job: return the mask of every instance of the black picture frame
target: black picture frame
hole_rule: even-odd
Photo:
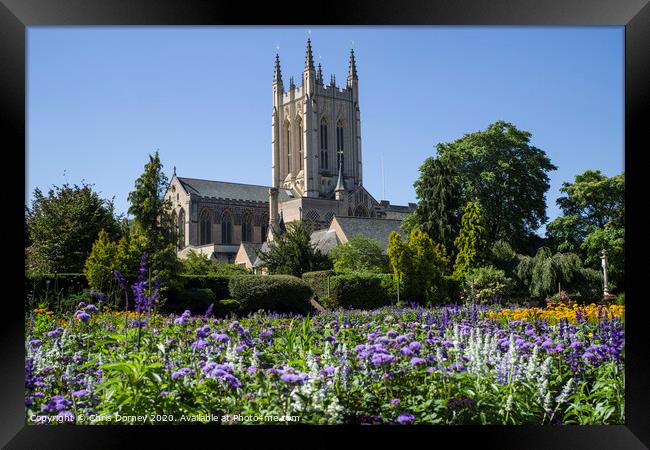
[[[3,171],[7,203],[4,223],[11,223],[14,228],[7,230],[4,241],[16,244],[6,255],[5,284],[16,288],[4,296],[3,309],[0,384],[2,404],[0,408],[0,445],[6,448],[132,448],[144,439],[149,447],[168,446],[173,437],[182,437],[188,446],[194,441],[211,445],[225,445],[223,438],[236,438],[245,449],[250,438],[264,436],[267,445],[317,447],[345,444],[350,434],[370,445],[371,441],[415,446],[415,438],[428,447],[442,445],[443,438],[456,447],[545,449],[549,448],[594,449],[649,448],[650,443],[650,396],[648,339],[645,334],[644,298],[641,292],[642,272],[648,265],[643,263],[643,224],[641,214],[647,202],[641,197],[636,204],[633,199],[642,189],[642,155],[647,149],[647,126],[643,121],[650,106],[650,7],[647,0],[490,0],[417,2],[409,0],[377,2],[361,0],[351,4],[338,3],[321,11],[305,9],[294,4],[221,3],[204,1],[131,0],[0,0],[0,114],[3,133],[4,163],[10,170]],[[202,426],[193,428],[168,426],[142,427],[26,426],[24,418],[24,331],[23,326],[24,268],[13,262],[25,257],[23,241],[10,236],[24,236],[24,224],[19,223],[26,195],[19,199],[16,186],[21,182],[26,190],[24,159],[26,148],[26,68],[26,27],[40,25],[201,25],[508,25],[625,25],[625,127],[626,215],[626,284],[630,301],[626,309],[626,425],[603,426],[367,427],[218,427]]]

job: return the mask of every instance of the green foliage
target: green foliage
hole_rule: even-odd
[[[454,251],[453,241],[458,231],[458,222],[460,207],[459,187],[457,183],[457,176],[452,167],[443,160],[428,157],[420,167],[420,175],[414,184],[416,195],[418,200],[416,209],[403,223],[403,228],[408,234],[414,228],[420,228],[430,236],[434,242],[441,242],[450,254]]]
[[[169,312],[179,314],[186,310],[190,310],[193,314],[203,314],[211,304],[216,303],[216,298],[214,292],[208,288],[201,288],[191,287],[193,288],[183,289],[179,291],[175,291],[173,296],[170,296],[164,307],[165,312]]]
[[[115,279],[113,271],[122,269],[117,257],[118,251],[118,243],[111,240],[105,230],[100,230],[99,236],[93,244],[91,254],[86,260],[83,272],[87,279],[90,286],[101,292],[106,290],[115,283]]]
[[[549,248],[542,246],[534,257],[519,255],[519,263],[516,269],[517,276],[528,286],[530,295],[535,298],[541,298],[563,289],[569,292],[579,292],[587,296],[594,296],[598,291],[598,283],[599,275],[597,271],[584,269],[578,255],[571,253],[559,253],[553,254]]]
[[[217,270],[216,264],[211,261],[205,254],[196,252],[191,248],[187,253],[185,258],[181,262],[181,273],[189,275],[202,275],[215,274]]]
[[[232,277],[229,284],[231,296],[240,302],[242,310],[246,312],[252,312],[261,309],[268,311],[287,313],[291,312],[304,314],[312,310],[309,300],[312,296],[313,292],[309,285],[299,278],[289,275],[276,275],[260,276],[254,275],[252,276],[240,276]]]
[[[176,255],[176,241],[172,232],[171,203],[163,197],[168,184],[168,179],[162,170],[162,166],[157,150],[154,155],[149,155],[149,162],[145,165],[143,174],[135,181],[135,190],[129,193],[128,197],[130,204],[129,211],[134,217],[134,225],[131,233],[129,254],[134,255],[139,255],[146,250],[149,254],[149,262],[153,278],[159,278],[165,292],[169,288],[173,288],[175,276],[180,270],[180,263]],[[129,266],[134,273],[137,269],[137,265]]]
[[[37,187],[34,192],[34,198],[31,208],[26,208],[25,223],[28,236],[26,252],[27,270],[41,272],[81,272],[85,261],[91,251],[93,243],[99,235],[100,230],[105,230],[111,238],[117,238],[120,233],[118,221],[114,215],[114,208],[112,200],[105,200],[92,190],[92,184],[72,185],[65,184],[61,187],[54,186],[45,196]]]
[[[481,302],[496,300],[501,300],[507,297],[513,284],[511,279],[506,276],[504,271],[491,266],[474,268],[464,276],[462,287],[463,298],[468,301],[475,300]]]
[[[262,262],[262,266],[267,268],[270,274],[287,274],[299,277],[306,272],[330,269],[331,264],[327,256],[321,253],[310,241],[310,233],[302,221],[289,222],[284,231],[278,228],[273,231],[273,240],[269,242],[269,248],[265,251],[261,250],[255,251]]]
[[[403,242],[400,235],[396,232],[392,232],[389,236],[388,255],[396,280],[400,281],[403,291],[401,300],[413,301],[421,304],[431,300],[441,301],[447,297],[447,292],[444,274],[449,261],[445,248],[442,244],[434,244],[430,237],[420,229],[416,228],[412,230],[407,240]]]
[[[618,305],[625,305],[625,293],[621,293],[616,297],[615,304]]]
[[[483,266],[488,261],[487,236],[487,231],[485,227],[485,221],[480,208],[478,202],[468,202],[463,211],[463,215],[461,219],[461,227],[459,235],[454,242],[457,252],[456,259],[454,265],[454,276],[460,280],[469,272],[475,268]]]
[[[557,203],[564,214],[547,225],[547,235],[556,250],[560,252],[574,252],[580,255],[586,266],[596,269],[600,268],[600,256],[603,249],[607,252],[609,262],[608,269],[608,276],[612,289],[624,289],[624,246],[625,228],[624,224],[625,210],[625,183],[624,174],[608,177],[597,170],[588,170],[576,176],[573,183],[565,182],[560,190],[565,196],[558,198]]]
[[[347,242],[337,246],[330,251],[329,256],[332,260],[334,265],[334,270],[338,272],[349,271],[366,271],[380,273],[385,273],[388,269],[388,262],[387,257],[383,252],[382,246],[378,242],[360,235],[356,235]]]
[[[384,281],[380,274],[368,273],[349,273],[333,276],[330,281],[330,296],[324,299],[325,306],[329,308],[358,309],[373,309],[389,305],[391,301],[387,291],[382,285]]]
[[[325,299],[328,295],[329,289],[331,286],[331,278],[335,273],[331,270],[323,270],[321,271],[316,271],[303,273],[302,280],[308,284],[312,289],[314,293],[314,299],[318,301],[321,299]]]
[[[235,299],[225,299],[218,301],[215,305],[214,310],[214,314],[218,316],[227,316],[230,314],[238,312],[241,308],[241,305],[239,301]]]
[[[548,172],[557,169],[551,162],[543,150],[530,145],[531,133],[519,130],[512,124],[502,121],[498,121],[484,130],[469,134],[451,143],[441,143],[437,145],[438,158],[455,174],[454,183],[458,188],[460,200],[458,205],[464,205],[470,201],[479,200],[485,218],[488,240],[508,239],[519,249],[523,240],[547,221],[545,195],[550,186]]]
[[[87,280],[83,274],[73,273],[41,274],[43,273],[25,273],[25,290],[28,294],[27,300],[25,305],[27,310],[32,310],[39,304],[56,312],[68,311],[76,306],[80,300],[78,297],[83,294],[85,302],[89,296]]]
[[[225,275],[179,275],[178,277],[180,286],[186,289],[198,288],[203,289],[209,289],[214,293],[216,301],[229,298],[229,283],[231,276]]]

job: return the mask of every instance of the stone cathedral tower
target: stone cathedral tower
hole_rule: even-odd
[[[342,88],[337,87],[334,75],[326,86],[319,63],[317,71],[314,65],[311,42],[308,38],[301,86],[296,86],[291,76],[286,92],[282,77],[279,57],[276,53],[273,89],[272,136],[272,165],[273,187],[294,190],[300,197],[334,199],[339,175],[341,171],[341,184],[346,192],[354,190],[362,185],[362,163],[358,79],[354,51],[350,51],[349,66],[346,86]]]

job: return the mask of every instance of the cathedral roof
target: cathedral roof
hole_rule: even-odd
[[[203,197],[225,199],[268,203],[270,186],[266,186],[228,182],[177,177],[180,182],[187,193]],[[278,198],[280,202],[288,201],[296,197],[291,197],[289,193],[286,189],[279,189]]]
[[[331,229],[321,229],[311,233],[310,241],[312,245],[313,245],[324,254],[327,254],[333,248],[340,244],[340,241],[337,236],[335,230]]]
[[[400,228],[402,220],[393,219],[358,217],[335,216],[333,220],[337,222],[340,228],[348,240],[352,239],[355,235],[361,235],[365,237],[376,241],[386,250],[388,246],[388,236],[392,231],[396,231],[404,238],[405,234]]]

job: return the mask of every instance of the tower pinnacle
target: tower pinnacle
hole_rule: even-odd
[[[348,79],[348,83],[349,83],[353,80],[358,80],[357,70],[356,67],[356,63],[353,49],[351,49],[350,54],[349,66]]]
[[[274,78],[273,82],[280,84],[282,84],[282,78],[280,64],[279,54],[280,53],[276,52],[275,63]]]
[[[311,70],[315,70],[314,64],[310,37],[308,37],[307,43],[306,56],[305,67],[305,71]]]

